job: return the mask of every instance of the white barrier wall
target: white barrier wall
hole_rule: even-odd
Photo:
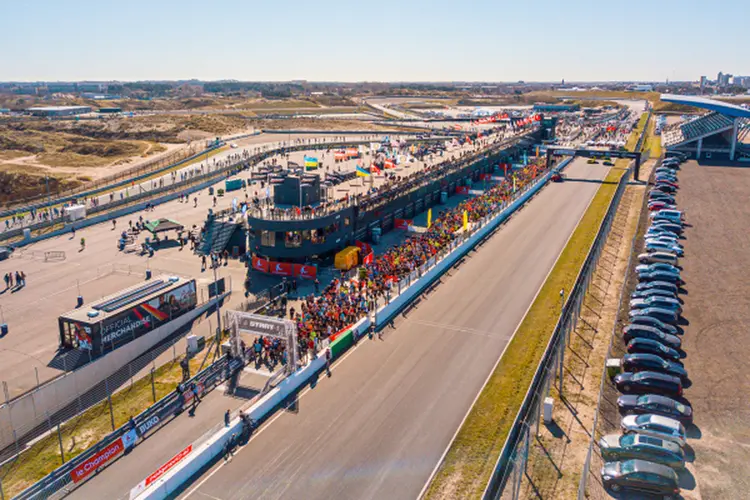
[[[215,298],[186,314],[138,338],[78,369],[64,374],[29,393],[0,407],[0,449],[13,444],[15,440],[13,428],[31,429],[38,425],[45,423],[50,416],[111,375],[198,317],[215,304],[220,299]],[[224,294],[221,299],[228,294]]]

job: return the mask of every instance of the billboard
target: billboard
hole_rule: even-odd
[[[196,288],[195,281],[191,281],[176,288],[163,293],[156,297],[133,307],[101,322],[101,332],[98,339],[102,351],[111,349],[143,335],[194,308],[197,303]]]

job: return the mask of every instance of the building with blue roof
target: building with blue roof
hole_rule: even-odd
[[[664,146],[671,151],[678,151],[696,159],[728,160],[732,161],[742,158],[750,158],[750,145],[746,145],[744,141],[750,131],[750,110],[740,106],[698,96],[689,96],[666,94],[661,94],[661,101],[700,108],[709,111],[696,118],[667,127],[663,130]]]

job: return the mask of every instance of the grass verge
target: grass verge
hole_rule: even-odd
[[[427,492],[426,498],[479,498],[491,476],[496,460],[500,453],[546,347],[559,315],[559,309],[550,305],[559,303],[559,289],[571,290],[616,190],[618,181],[625,171],[621,165],[612,169],[599,189],[520,326],[488,382],[456,437]]]
[[[15,461],[9,463],[0,468],[0,478],[5,498],[13,497],[63,464],[58,433],[54,431],[36,442]],[[112,409],[115,429],[127,422],[130,416],[136,416],[154,403],[154,392],[157,401],[174,390],[182,378],[182,372],[179,362],[183,357],[178,357],[176,361],[167,363],[154,371],[154,386],[152,390],[150,373],[135,382],[131,386],[112,395]],[[59,428],[66,463],[98,442],[113,430],[108,401],[105,400],[65,423]],[[197,372],[203,358],[202,354],[191,359],[190,365],[191,375]]]
[[[598,190],[551,272],[455,438],[427,490],[425,497],[429,499],[480,498],[491,476],[497,459],[503,447],[549,341],[550,336],[559,317],[559,290],[570,291],[586,258],[622,176],[626,171],[628,161],[622,159],[617,161]],[[627,148],[632,151],[646,124],[648,114],[644,113],[628,140]]]

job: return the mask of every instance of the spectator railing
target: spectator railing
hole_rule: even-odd
[[[208,392],[227,379],[238,369],[245,365],[241,359],[232,359],[225,355],[171,392],[134,418],[132,424],[128,422],[121,426],[94,445],[19,494],[14,498],[18,500],[61,498],[65,496],[86,480],[74,482],[71,474],[74,469],[87,462],[131,431],[135,431],[136,437],[133,447],[137,445],[171,419],[182,412],[191,404],[193,387],[202,395]],[[95,469],[107,467],[117,460],[113,459],[105,462]],[[93,473],[88,477],[94,477]]]

